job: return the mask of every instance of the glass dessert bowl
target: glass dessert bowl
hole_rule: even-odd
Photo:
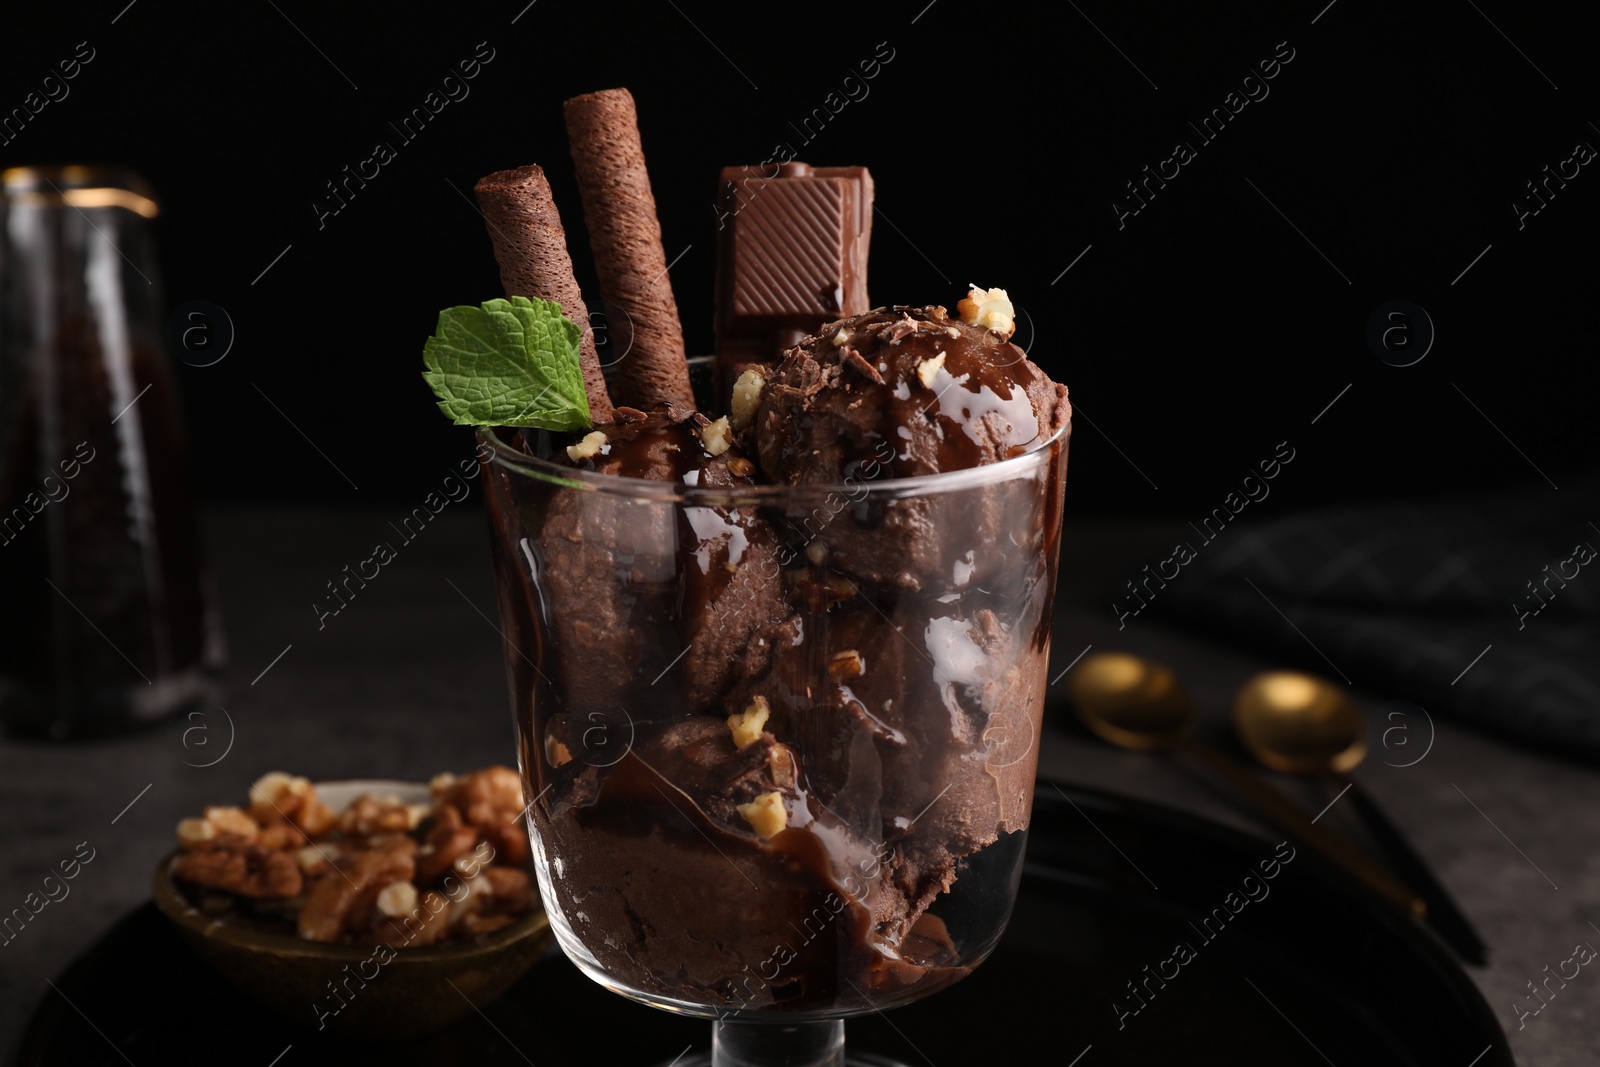
[[[1031,412],[1015,378],[989,380],[946,340],[952,363],[905,346],[926,389],[901,413],[875,393],[891,424],[927,424],[934,473],[903,475],[919,443],[879,433],[875,449],[836,449],[858,404],[778,375],[733,429],[685,410],[630,411],[575,444],[545,431],[480,430],[507,669],[539,886],[558,943],[592,980],[654,1007],[717,1020],[713,1063],[843,1064],[843,1018],[903,1004],[951,985],[983,961],[1004,932],[1020,877],[1037,760],[1068,443],[1066,394]],[[882,336],[930,317],[898,309],[850,325]],[[1015,436],[981,457],[956,455],[1000,422]],[[757,464],[775,484],[754,481]]]

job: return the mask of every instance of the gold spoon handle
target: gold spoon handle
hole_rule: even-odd
[[[1342,776],[1333,776],[1334,783],[1349,783],[1350,798],[1373,840],[1383,854],[1388,864],[1428,905],[1428,921],[1464,960],[1481,965],[1488,965],[1488,947],[1446,887],[1394,822],[1360,784]]]
[[[1394,879],[1356,848],[1337,836],[1315,825],[1304,813],[1275,790],[1257,779],[1224,754],[1186,737],[1176,747],[1202,761],[1279,827],[1379,893],[1419,918],[1426,914],[1426,905],[1421,899]]]

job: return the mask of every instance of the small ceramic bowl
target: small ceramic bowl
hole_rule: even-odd
[[[509,926],[482,937],[452,944],[376,951],[373,946],[318,943],[215,919],[193,907],[170,875],[176,851],[159,863],[153,881],[154,901],[197,955],[249,998],[289,1020],[334,1037],[375,1040],[412,1038],[436,1032],[498,997],[539,960],[552,941],[548,918],[539,907]],[[394,795],[406,803],[429,801],[426,784],[381,780],[351,780],[317,784],[318,797],[337,813],[362,793]]]

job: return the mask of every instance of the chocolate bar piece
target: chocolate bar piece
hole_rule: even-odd
[[[812,167],[799,161],[778,165],[775,177],[753,167],[728,167],[721,174],[718,211],[720,221],[715,328],[717,358],[723,396],[747,365],[775,363],[784,351],[828,321],[868,311],[871,306],[867,293],[867,263],[873,207],[873,181],[865,167]]]

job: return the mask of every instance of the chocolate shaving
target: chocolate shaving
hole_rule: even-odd
[[[884,379],[881,373],[854,348],[846,346],[844,350],[843,363],[879,385],[884,384]]]
[[[882,338],[891,344],[895,344],[907,336],[916,333],[918,327],[917,322],[906,315],[900,320],[882,329]]]
[[[592,419],[595,423],[611,422],[614,410],[601,371],[587,309],[573,271],[560,216],[542,168],[532,165],[490,174],[479,181],[473,189],[486,222],[506,295],[552,300],[560,304],[563,314],[582,329],[579,357]]]

